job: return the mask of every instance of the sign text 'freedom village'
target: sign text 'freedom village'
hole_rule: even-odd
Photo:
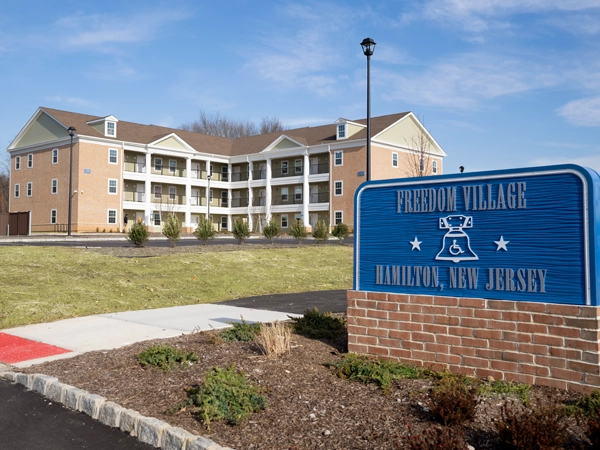
[[[596,304],[596,248],[597,218],[593,198],[600,185],[600,177],[594,171],[570,165],[538,168],[374,182],[365,183],[357,190],[355,202],[355,289],[368,291],[577,304]]]

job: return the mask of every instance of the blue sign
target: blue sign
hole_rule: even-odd
[[[355,193],[355,232],[354,289],[366,291],[588,305],[600,305],[596,285],[599,276],[600,216],[600,177],[595,171],[574,165],[535,168],[364,182]]]

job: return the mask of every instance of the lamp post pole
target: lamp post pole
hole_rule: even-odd
[[[367,141],[366,145],[367,149],[366,164],[366,180],[369,181],[371,180],[371,172],[370,168],[371,164],[371,138],[370,115],[370,58],[373,54],[376,43],[370,38],[366,38],[362,41],[361,45],[364,55],[367,56]]]
[[[72,218],[72,199],[73,195],[72,190],[72,169],[73,161],[72,163],[73,157],[73,138],[76,131],[75,127],[69,127],[68,132],[70,136],[70,151],[69,174],[69,189],[68,196],[69,194],[68,207],[68,236],[71,236]]]
[[[210,192],[210,183],[212,176],[212,170],[209,170],[211,171],[207,173],[208,186],[207,187],[207,220],[210,221],[210,205],[211,201]],[[212,224],[211,222],[211,226],[212,228]]]

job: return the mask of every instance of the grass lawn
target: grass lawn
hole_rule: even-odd
[[[0,247],[0,329],[35,323],[55,321],[61,319],[102,313],[214,302],[258,295],[323,290],[350,289],[352,277],[352,248],[338,245],[309,246],[252,250],[250,246],[231,251],[197,252],[178,253],[166,251],[159,256],[145,258],[108,255],[91,250],[56,247]]]

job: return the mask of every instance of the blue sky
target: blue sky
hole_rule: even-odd
[[[331,123],[339,118],[357,119],[366,117],[366,61],[359,44],[367,36],[378,42],[371,63],[371,111],[374,116],[413,110],[448,154],[444,164],[445,173],[457,172],[461,164],[469,171],[575,162],[600,171],[600,0],[529,0],[243,1],[107,1],[102,2],[3,0],[0,16],[0,145],[5,149],[40,105],[101,116],[112,114],[121,120],[177,127],[198,117],[199,111],[218,112],[236,119],[259,121],[263,116],[275,116],[291,127]]]

